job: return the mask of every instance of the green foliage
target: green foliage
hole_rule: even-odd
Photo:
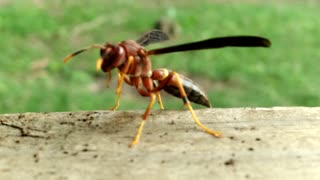
[[[271,49],[259,48],[231,48],[171,54],[152,57],[153,68],[164,67],[175,70],[197,81],[207,92],[213,107],[260,106],[316,106],[320,104],[319,79],[320,39],[319,35],[320,27],[319,11],[317,6],[288,3],[215,3],[206,0],[202,3],[194,2],[174,1],[170,3],[151,2],[142,0],[137,2],[98,0],[83,2],[73,0],[65,1],[21,1],[15,0],[0,5],[0,52],[0,113],[26,112],[83,110],[106,109],[113,106],[115,101],[115,81],[109,89],[104,88],[104,74],[95,71],[95,61],[99,55],[97,50],[90,51],[76,57],[65,66],[61,60],[68,54],[80,48],[94,43],[115,42],[127,39],[135,39],[142,33],[151,29],[154,22],[164,16],[171,18],[179,24],[181,31],[177,38],[167,43],[153,45],[147,49],[168,45],[205,39],[211,37],[233,35],[257,35],[264,36],[272,40],[272,45]],[[149,99],[140,97],[131,86],[122,96],[120,109],[144,109],[147,105]],[[166,108],[182,108],[181,100],[166,95],[163,99]],[[128,92],[131,87],[132,91]]]

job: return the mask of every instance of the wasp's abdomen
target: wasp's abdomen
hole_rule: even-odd
[[[201,90],[200,86],[194,82],[192,80],[181,75],[178,76],[181,78],[181,79],[183,87],[187,95],[188,100],[197,104],[202,105],[207,107],[211,107],[211,106],[206,95],[203,90]],[[171,85],[165,85],[163,88],[163,90],[172,95],[176,97],[181,98],[181,95],[178,87]]]

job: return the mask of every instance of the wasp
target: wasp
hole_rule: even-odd
[[[117,73],[116,104],[110,109],[115,110],[119,107],[122,87],[124,82],[131,86],[135,87],[138,92],[141,96],[149,97],[150,101],[144,113],[136,134],[134,138],[129,146],[131,147],[139,142],[147,118],[156,100],[159,102],[160,109],[164,109],[160,93],[161,90],[181,99],[190,112],[196,124],[205,132],[216,137],[220,137],[222,133],[210,129],[200,122],[193,109],[190,102],[202,105],[207,107],[211,107],[207,96],[200,86],[188,78],[174,71],[163,68],[152,70],[150,56],[176,52],[216,48],[231,47],[268,47],[272,44],[267,38],[256,36],[230,36],[213,38],[205,40],[172,46],[150,50],[146,50],[145,47],[150,44],[164,41],[169,39],[167,34],[159,30],[152,30],[142,35],[138,40],[125,40],[117,44],[107,43],[103,45],[95,44],[79,50],[69,55],[64,59],[64,63],[68,62],[73,57],[87,50],[96,48],[100,50],[100,56],[96,63],[96,67],[108,75],[106,82],[108,86],[111,79],[111,71],[117,68]]]

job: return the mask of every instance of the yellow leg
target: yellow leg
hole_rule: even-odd
[[[191,113],[193,118],[198,126],[199,126],[206,132],[216,137],[220,137],[221,135],[221,133],[216,131],[214,131],[208,128],[200,122],[195,113],[191,105],[190,104],[189,102],[187,105],[187,106],[189,109]]]
[[[128,70],[134,59],[133,56],[129,56],[129,57],[126,64],[125,65],[122,72],[120,70],[117,72],[118,78],[118,82],[117,86],[116,91],[117,98],[115,106],[111,108],[112,111],[116,110],[119,107],[120,103],[120,99],[122,87],[122,85],[125,75],[128,71]]]
[[[156,93],[158,102],[160,106],[160,109],[163,110],[164,108],[162,101],[160,92],[158,92]]]
[[[142,119],[138,129],[137,133],[135,137],[129,146],[130,147],[134,146],[134,145],[138,144],[139,141],[141,136],[144,125],[147,118],[152,108],[155,101],[155,94],[151,93],[153,94],[150,94],[150,101],[148,106],[143,116],[143,119]]]
[[[193,118],[197,125],[203,129],[206,132],[216,137],[220,137],[221,135],[221,133],[216,131],[214,131],[208,128],[200,122],[195,113],[188,99],[184,89],[182,85],[181,78],[180,80],[179,74],[178,74],[174,72],[174,74],[177,80],[180,93],[181,93],[181,97],[183,98],[185,104],[188,108],[191,113]]]
[[[145,120],[142,120],[139,126],[137,133],[135,137],[129,146],[130,147],[132,147],[138,143],[140,139],[142,132],[145,122]]]
[[[119,107],[120,103],[121,92],[123,79],[124,79],[124,75],[123,74],[122,76],[120,72],[117,72],[118,78],[118,83],[116,91],[117,98],[116,101],[116,105],[115,103],[114,107],[111,108],[112,111],[114,111]]]

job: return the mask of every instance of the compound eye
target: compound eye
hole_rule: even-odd
[[[104,49],[100,49],[100,55],[102,58],[105,53],[107,51]]]
[[[114,61],[113,62],[114,58],[114,57],[116,53],[114,51],[115,48],[112,46],[108,46],[104,49],[102,49],[100,50],[100,54],[102,61],[102,62],[100,66],[103,71],[106,72],[110,71],[113,67],[112,65]]]

